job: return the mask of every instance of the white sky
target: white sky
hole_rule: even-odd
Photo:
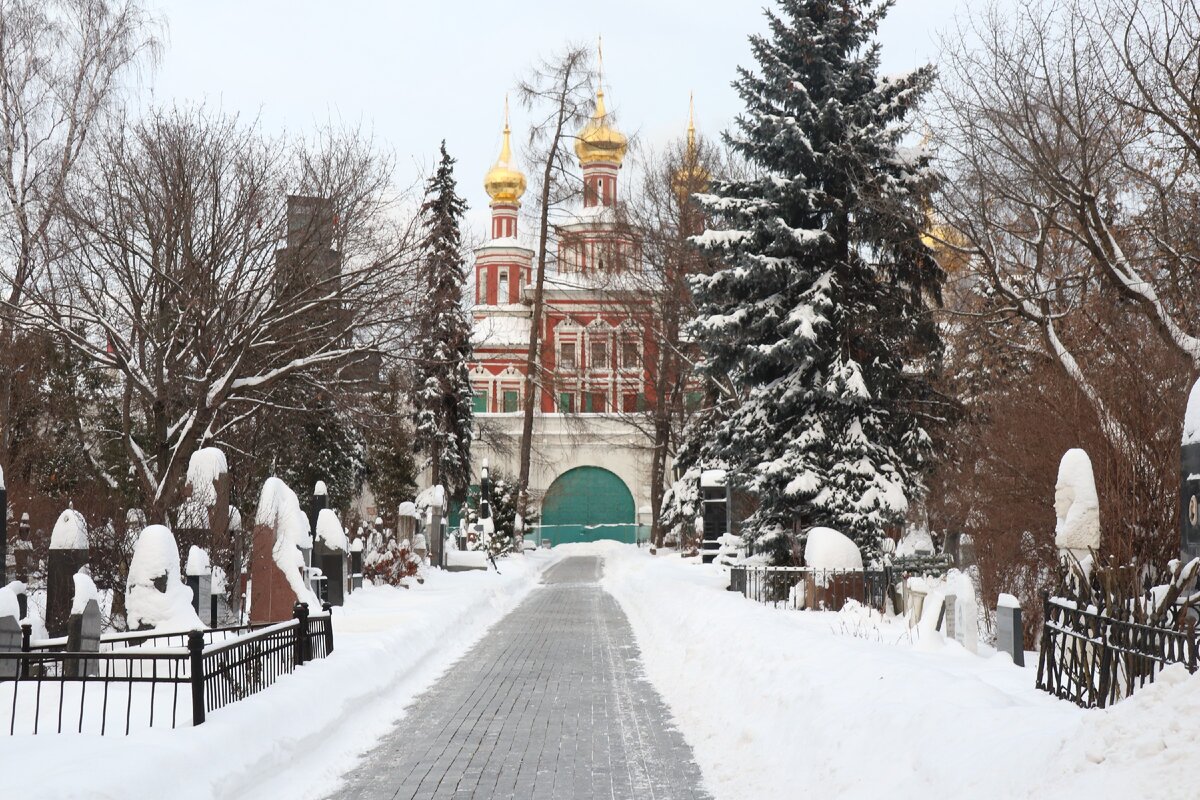
[[[639,133],[650,147],[682,135],[686,125],[689,90],[695,90],[698,129],[713,138],[730,125],[741,106],[730,84],[737,65],[753,66],[746,35],[766,29],[761,11],[766,0],[525,0],[492,0],[146,0],[166,27],[164,55],[151,83],[156,102],[202,102],[261,121],[267,130],[301,132],[326,119],[360,122],[397,155],[397,182],[407,184],[431,167],[441,138],[457,161],[459,188],[470,204],[469,221],[479,234],[487,224],[487,199],[480,182],[498,153],[505,95],[532,63],[570,41],[590,42],[603,35],[607,99],[625,133]],[[881,30],[884,72],[903,72],[935,58],[937,36],[971,0],[898,0]],[[522,111],[513,103],[514,144],[520,149],[524,132]]]

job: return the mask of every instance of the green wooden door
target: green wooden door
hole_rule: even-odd
[[[553,544],[611,539],[632,543],[636,542],[637,530],[634,500],[629,490],[621,479],[610,471],[596,467],[578,467],[561,474],[546,492],[542,504],[541,526],[542,536]]]

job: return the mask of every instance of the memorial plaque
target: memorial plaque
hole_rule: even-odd
[[[71,615],[68,622],[68,639],[67,648],[68,652],[98,653],[101,634],[101,615],[98,603],[94,599],[87,601],[83,613]],[[68,677],[96,677],[99,673],[98,660],[91,659],[81,660],[72,659],[64,663],[64,674]]]
[[[957,633],[957,617],[956,610],[957,596],[953,594],[946,594],[944,602],[945,636],[949,639],[953,639],[962,642],[961,638]]]
[[[1001,606],[996,609],[997,634],[996,647],[998,651],[1009,653],[1015,665],[1024,666],[1023,634],[1021,609],[1017,607]]]

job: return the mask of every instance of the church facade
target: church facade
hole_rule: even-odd
[[[646,312],[648,299],[642,277],[640,241],[619,219],[618,180],[627,148],[627,138],[611,125],[601,89],[594,114],[577,136],[575,150],[582,172],[582,190],[575,213],[554,226],[555,255],[545,274],[539,341],[530,483],[531,497],[539,509],[541,537],[555,543],[610,538],[631,541],[649,531],[651,443],[639,414],[650,406],[653,388],[645,366],[655,349]],[[518,217],[526,180],[514,163],[507,120],[500,156],[483,183],[491,199],[491,238],[475,252],[475,295],[472,309],[475,355],[471,378],[479,436],[473,447],[476,473],[484,458],[511,481],[517,477],[536,275],[535,253],[518,240]]]

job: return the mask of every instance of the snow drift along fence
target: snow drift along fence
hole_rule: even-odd
[[[118,730],[202,724],[210,712],[263,690],[307,661],[328,656],[333,650],[332,620],[327,608],[322,614],[309,616],[308,605],[297,603],[291,620],[267,626],[243,626],[170,634],[129,633],[103,637],[99,652],[65,652],[65,641],[31,642],[26,625],[22,653],[0,653],[0,715],[7,711],[9,734],[70,731],[106,734]]]
[[[1186,616],[1180,620],[1183,630],[1157,627],[1113,618],[1094,611],[1078,609],[1072,601],[1046,596],[1044,600],[1044,624],[1038,665],[1037,688],[1086,708],[1103,708],[1131,695],[1136,690],[1152,682],[1163,667],[1172,663],[1183,663],[1192,674],[1197,671],[1198,642],[1194,623]]]
[[[761,603],[795,609],[818,609],[839,610],[851,599],[882,611],[885,607],[887,593],[891,583],[891,570],[842,570],[799,567],[752,565],[731,566],[730,590],[739,591],[747,598]]]

